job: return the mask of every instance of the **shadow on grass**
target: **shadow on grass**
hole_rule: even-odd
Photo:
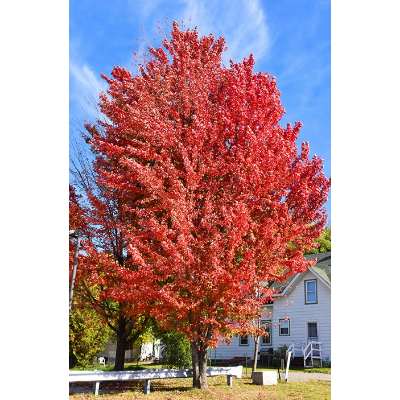
[[[119,393],[132,391],[140,393],[143,393],[143,381],[136,381],[132,382],[100,382],[99,394],[115,394]],[[192,386],[187,386],[166,384],[162,382],[154,380],[155,381],[151,381],[151,392],[177,392],[186,392],[192,389]],[[71,383],[69,392],[70,394],[87,393],[94,393],[94,383]]]
[[[156,380],[158,379],[151,380],[151,392],[165,393],[178,392],[184,393],[193,390],[192,383],[192,378],[184,378],[180,379],[164,379]],[[111,381],[107,382],[101,382],[99,393],[102,394],[117,394],[125,392],[130,392],[143,393],[143,389],[144,381]],[[70,394],[89,393],[94,393],[94,383],[88,383],[70,383]],[[227,387],[224,377],[209,377],[208,380],[209,386],[214,388]]]

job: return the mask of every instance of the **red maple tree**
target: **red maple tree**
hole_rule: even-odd
[[[109,292],[118,288],[122,277],[121,268],[125,270],[131,270],[131,279],[136,267],[130,261],[125,250],[125,242],[119,227],[122,216],[117,202],[108,190],[96,184],[96,176],[93,172],[92,185],[79,183],[85,196],[77,196],[74,187],[70,184],[70,230],[76,230],[80,238],[80,252],[75,282],[76,286],[74,300],[75,305],[90,305],[116,335],[116,345],[114,370],[124,370],[125,353],[146,329],[149,321],[149,316],[144,314],[142,286],[139,281],[137,285],[136,300],[134,301],[132,291],[129,302],[118,301],[114,298],[109,296]],[[74,262],[76,240],[70,240],[70,273]],[[86,200],[81,205],[77,197],[82,197]],[[96,170],[96,162],[92,167]],[[138,278],[143,279],[143,273]],[[85,182],[90,180],[85,178]]]
[[[135,76],[122,67],[113,68],[112,77],[104,77],[109,85],[107,94],[102,94],[100,100],[101,110],[108,119],[88,127],[90,142],[97,155],[98,175],[102,185],[112,191],[124,213],[124,221],[119,227],[127,243],[127,254],[137,270],[121,269],[122,283],[109,294],[124,303],[136,298],[138,277],[142,273],[149,311],[162,326],[183,332],[191,341],[193,360],[193,384],[197,387],[206,388],[207,349],[215,344],[220,336],[228,336],[241,329],[250,329],[250,321],[258,315],[260,305],[270,293],[266,289],[263,297],[254,295],[260,282],[282,280],[312,265],[303,256],[304,250],[312,247],[327,220],[323,207],[331,182],[324,176],[322,160],[316,156],[309,158],[309,146],[303,143],[299,154],[295,144],[301,125],[281,127],[279,122],[284,112],[275,80],[271,75],[253,72],[254,62],[252,55],[240,62],[224,66],[220,60],[226,45],[223,38],[215,39],[212,35],[199,37],[197,30],[182,31],[174,22],[170,39],[164,39],[163,48],[149,48],[151,58]]]
[[[76,193],[75,188],[71,185],[69,185],[69,227],[71,231],[80,230],[86,230],[86,223],[83,210],[79,204],[78,199],[79,196]]]

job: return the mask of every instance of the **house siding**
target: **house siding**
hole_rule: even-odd
[[[231,343],[227,343],[220,339],[216,348],[209,350],[209,358],[213,359],[222,360],[229,360],[238,357],[248,358],[249,360],[253,358],[254,350],[254,341],[253,337],[249,335],[248,340],[248,345],[246,346],[239,345],[239,337],[235,336],[232,338]]]
[[[317,278],[312,272],[308,272],[295,283],[295,287],[288,295],[281,298],[277,298],[274,302],[273,308],[274,322],[272,340],[275,348],[293,343],[306,345],[307,341],[307,322],[317,322],[318,339],[321,343],[323,359],[331,359],[331,340],[330,336],[331,328],[331,301],[330,290],[318,277],[317,282],[317,304],[305,304],[304,287],[304,281]],[[279,336],[279,319],[290,318],[290,336]]]
[[[230,343],[226,343],[223,339],[219,340],[216,349],[209,349],[209,358],[213,359],[222,360],[230,360],[237,357],[243,358],[247,358],[252,361],[254,354],[254,349],[255,345],[253,336],[249,335],[248,338],[248,345],[246,346],[239,344],[239,336],[235,336],[232,338]],[[261,320],[272,320],[273,317],[272,312],[272,305],[263,307]],[[261,338],[260,340],[260,348],[269,348],[273,346],[273,342],[267,346],[261,344]]]
[[[321,343],[323,359],[331,360],[331,340],[330,336],[331,328],[331,310],[330,289],[318,278],[312,273],[308,271],[294,282],[293,286],[286,296],[274,298],[274,304],[264,307],[262,313],[262,320],[272,320],[272,343],[268,346],[260,344],[260,351],[271,347],[275,348],[293,343],[305,345],[307,342],[307,322],[317,322],[318,339]],[[246,357],[253,358],[254,350],[254,342],[253,337],[249,336],[249,342],[248,346],[239,346],[239,337],[235,336],[229,345],[220,340],[216,349],[210,350],[209,355],[211,359],[228,360],[238,357]],[[304,287],[304,280],[317,279],[317,304],[305,304]],[[279,336],[279,319],[284,319],[287,318],[290,320],[290,336]]]

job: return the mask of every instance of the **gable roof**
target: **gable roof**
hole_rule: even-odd
[[[309,268],[309,271],[319,278],[330,288],[331,282],[331,252],[327,252],[325,253],[310,254],[305,256],[306,259],[317,259],[317,263],[313,267]],[[293,285],[297,281],[299,277],[303,276],[307,272],[299,273],[291,277],[287,280],[283,282],[276,282],[271,286],[278,292],[273,296],[281,296],[287,292]]]
[[[330,285],[331,283],[331,252],[326,252],[328,253],[322,253],[309,255],[305,256],[305,258],[310,259],[317,258],[317,262],[315,266],[311,268],[310,269],[311,272],[315,272],[318,275]]]

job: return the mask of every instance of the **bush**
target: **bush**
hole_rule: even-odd
[[[185,336],[179,333],[175,332],[168,332],[161,335],[162,346],[161,357],[161,363],[170,368],[188,368],[192,366],[191,348],[190,343]]]
[[[325,359],[323,360],[322,361],[322,367],[325,368],[331,368],[331,361]]]
[[[92,364],[97,354],[104,349],[112,334],[111,330],[100,318],[93,309],[87,308],[81,309],[77,308],[72,310],[69,321],[69,338],[70,368],[75,366],[86,367]]]

